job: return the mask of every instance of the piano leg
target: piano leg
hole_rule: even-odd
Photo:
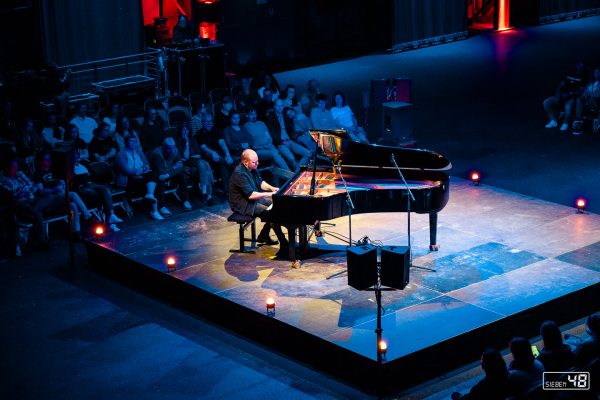
[[[437,212],[436,212],[429,213],[430,237],[430,245],[429,247],[430,251],[438,251],[440,246],[436,243],[437,241],[437,216],[438,216]]]
[[[291,263],[291,268],[300,268],[300,261],[296,257],[296,232],[297,226],[287,226],[288,234],[288,240],[289,244],[288,251],[289,259]]]

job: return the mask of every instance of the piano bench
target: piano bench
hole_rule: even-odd
[[[254,251],[250,250],[245,246],[245,242],[251,242],[250,249],[256,248],[256,228],[255,221],[256,217],[241,214],[234,212],[226,219],[231,222],[236,222],[239,226],[239,249],[231,249],[230,252],[235,253],[254,253]],[[245,232],[249,225],[251,229],[251,237],[246,239]]]

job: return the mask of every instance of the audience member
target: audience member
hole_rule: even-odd
[[[88,108],[86,103],[80,103],[77,109],[77,113],[74,117],[69,123],[77,126],[79,133],[79,137],[87,144],[89,144],[93,137],[93,132],[98,126],[96,121],[92,117],[87,116],[87,112]]]
[[[315,97],[317,106],[311,109],[310,116],[312,124],[315,129],[338,129],[331,113],[327,108],[327,95],[320,93]]]
[[[296,112],[294,108],[290,107],[285,107],[283,112],[286,125],[292,127],[291,131],[291,139],[300,144],[308,149],[312,152],[316,149],[316,143],[310,134],[309,129],[303,130],[297,130],[297,125],[295,124],[296,118]]]
[[[259,157],[261,159],[274,162],[277,167],[289,171],[291,170],[277,148],[273,144],[271,136],[267,127],[263,122],[257,120],[257,112],[254,108],[250,108],[248,114],[249,121],[244,126],[252,138],[251,143],[251,147],[255,150]]]
[[[273,93],[270,88],[265,88],[262,98],[258,102],[256,107],[258,119],[264,122],[267,121],[274,111],[274,106]]]
[[[61,126],[58,125],[58,119],[55,113],[49,113],[46,117],[43,129],[42,128],[41,134],[45,142],[52,148],[62,143],[65,139],[65,129]]]
[[[284,97],[283,99],[284,107],[291,107],[294,111],[294,127],[297,137],[305,134],[310,136],[309,131],[312,127],[312,123],[305,113],[297,98],[295,85],[288,85],[283,93]],[[307,144],[299,140],[295,139],[307,147],[311,149],[312,143]]]
[[[92,181],[88,168],[80,162],[77,151],[75,152],[74,175],[72,182],[72,189],[82,197],[82,199],[90,204],[101,204],[105,220],[104,222],[108,224],[113,231],[117,231],[121,230],[115,225],[124,222],[114,212],[114,208],[112,196],[110,189],[104,184],[99,184]]]
[[[184,170],[187,177],[191,177],[191,180],[199,187],[203,202],[210,206],[217,204],[212,196],[212,187],[214,183],[214,177],[210,165],[206,160],[202,159],[200,147],[195,140],[190,136],[187,124],[183,123],[178,125],[177,129],[178,131],[175,139],[178,150],[184,163]]]
[[[230,121],[230,113],[232,112],[234,104],[230,96],[225,96],[222,101],[219,110],[215,111],[214,122],[215,127],[221,132],[223,132],[225,128],[229,125]]]
[[[557,114],[564,109],[564,114],[562,124],[560,128],[561,131],[568,131],[569,125],[576,99],[581,96],[585,83],[585,63],[579,62],[576,66],[576,70],[572,73],[568,74],[558,85],[555,95],[545,99],[543,103],[544,109],[550,121],[545,127],[548,128],[553,128],[558,126],[558,121],[559,117]]]
[[[172,214],[168,208],[164,204],[164,188],[168,180],[177,186],[177,191],[179,198],[182,202],[184,210],[188,211],[193,208],[188,200],[188,193],[187,184],[183,168],[183,161],[177,149],[174,139],[170,137],[166,137],[163,141],[162,145],[154,150],[151,154],[150,159],[150,166],[158,178],[157,184],[162,188],[157,191],[158,199],[159,213],[164,216],[168,216]]]
[[[213,122],[213,118],[211,114],[207,113],[202,116],[202,127],[195,137],[205,158],[220,178],[224,186],[224,191],[227,192],[229,187],[229,178],[230,174],[229,167],[233,165],[233,160],[222,136],[215,128]]]
[[[515,337],[510,341],[509,345],[513,358],[509,366],[509,371],[512,379],[526,391],[535,386],[541,382],[544,370],[543,364],[534,357],[531,344],[528,339],[521,337]]]
[[[451,393],[452,400],[466,399],[473,400],[504,400],[515,394],[515,390],[514,385],[511,381],[505,362],[500,352],[495,349],[485,349],[481,357],[481,367],[486,376],[470,389],[467,394],[463,395],[457,392]]]
[[[315,79],[313,78],[308,81],[307,86],[307,90],[302,96],[300,102],[303,108],[304,115],[310,115],[312,109],[317,108],[317,97],[321,92],[320,87],[320,83]]]
[[[194,110],[194,112],[190,122],[190,132],[193,137],[197,134],[198,130],[202,128],[202,116],[206,113],[208,113],[207,104],[203,100]]]
[[[88,149],[90,161],[95,162],[99,162],[99,161],[111,163],[116,155],[118,149],[118,145],[114,138],[110,134],[110,125],[104,122],[101,122],[98,128],[94,132],[94,137],[89,144]]]
[[[16,143],[17,156],[25,160],[30,168],[33,167],[33,159],[36,153],[46,148],[50,148],[50,145],[44,141],[43,137],[37,129],[33,120],[26,118],[22,124],[22,129]]]
[[[278,82],[272,74],[265,71],[261,70],[256,78],[252,79],[251,83],[256,89],[258,94],[262,99],[264,96],[264,91],[267,87],[271,90],[272,96],[272,101],[276,101],[279,97],[280,87]]]
[[[136,138],[139,144],[140,143],[140,139],[138,134],[136,130],[131,126],[131,122],[129,118],[125,115],[121,115],[117,121],[116,129],[114,137],[120,151],[122,149],[125,147],[125,138],[128,136],[132,136]]]
[[[146,113],[146,117],[140,129],[140,144],[145,151],[151,151],[161,146],[165,136],[164,132],[165,128],[165,122],[158,114],[157,109],[153,106],[149,106]]]
[[[237,111],[230,113],[230,124],[223,130],[223,136],[226,144],[229,151],[235,154],[241,154],[243,150],[249,148],[252,141],[252,137],[245,128],[239,125],[240,121],[240,115]]]
[[[10,142],[15,142],[18,136],[17,124],[12,114],[12,102],[7,100],[2,102],[2,112],[0,116],[0,136],[1,138]]]
[[[286,119],[283,113],[283,103],[281,99],[276,99],[274,107],[274,112],[267,121],[267,126],[271,135],[273,143],[275,144],[282,155],[293,170],[297,170],[298,168],[294,155],[295,154],[301,157],[299,164],[305,164],[311,155],[311,153],[307,148],[292,140],[290,135],[293,131],[293,122],[288,119]]]
[[[110,110],[110,114],[105,116],[104,117],[102,121],[103,122],[108,124],[110,128],[110,132],[112,136],[116,131],[117,124],[120,116],[121,116],[121,108],[119,104],[115,103],[111,105]]]
[[[73,145],[73,150],[78,152],[80,160],[89,160],[89,156],[88,147],[87,143],[80,138],[79,130],[76,125],[70,124],[65,132],[65,141],[72,141]]]
[[[173,43],[177,44],[182,43],[188,43],[193,41],[198,36],[185,15],[179,15],[177,24],[173,28]]]
[[[50,153],[46,151],[41,151],[36,156],[36,166],[33,178],[34,183],[38,186],[38,192],[41,197],[47,200],[49,208],[65,206],[65,194],[66,186],[64,181],[54,176],[51,165],[51,158]],[[79,195],[75,192],[69,191],[68,197],[71,210],[73,215],[72,222],[72,232],[77,237],[81,237],[80,211],[86,221],[90,221],[93,216]]]
[[[543,365],[545,371],[566,371],[574,366],[574,357],[570,346],[563,343],[562,335],[558,326],[552,321],[546,321],[541,325],[540,332],[544,346],[537,358]]]
[[[352,140],[364,143],[369,143],[362,128],[358,126],[357,121],[350,107],[346,103],[345,96],[339,91],[334,93],[333,99],[334,103],[330,110],[335,123],[337,127],[346,130]]]
[[[585,326],[586,331],[589,335],[588,339],[578,344],[574,353],[576,366],[583,367],[595,359],[600,357],[600,314],[598,313],[588,317]]]
[[[40,196],[38,187],[26,174],[19,170],[19,164],[17,158],[9,158],[4,161],[2,175],[0,175],[0,188],[8,201],[11,208],[19,220],[33,222],[32,231],[32,242],[30,246],[43,250],[51,250],[49,239],[46,235],[43,227],[44,215],[44,211],[52,207],[53,205],[49,198]]]
[[[145,194],[144,198],[151,205],[150,217],[157,220],[163,220],[162,215],[158,212],[157,201],[155,195],[157,188],[158,177],[151,170],[147,159],[144,154],[139,148],[139,144],[138,139],[134,136],[126,136],[124,140],[125,144],[124,148],[120,150],[115,159],[116,182],[117,186],[127,188],[127,191],[135,193],[141,192]]]
[[[251,78],[247,77],[242,77],[240,80],[240,85],[234,96],[236,108],[237,111],[243,113],[248,113],[251,108],[255,107],[259,99],[258,93],[251,88]]]
[[[581,134],[583,130],[583,118],[586,113],[595,112],[594,117],[599,117],[598,113],[600,110],[600,68],[594,68],[591,82],[586,85],[581,96],[576,99],[576,119],[573,123],[573,128],[572,132],[575,136]]]

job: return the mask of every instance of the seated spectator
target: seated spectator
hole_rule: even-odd
[[[225,96],[222,101],[219,109],[215,111],[214,122],[215,127],[221,132],[228,126],[230,122],[230,118],[232,110],[233,110],[234,104],[230,96]]]
[[[516,337],[511,340],[509,344],[513,359],[509,366],[509,371],[511,375],[511,378],[523,388],[525,392],[541,382],[544,370],[543,364],[534,357],[531,344],[526,338],[520,337]]]
[[[114,213],[114,209],[112,195],[109,187],[104,184],[99,184],[92,181],[88,168],[80,162],[77,151],[75,152],[74,175],[72,182],[72,190],[78,194],[89,204],[101,204],[106,224],[108,224],[112,231],[116,232],[120,230],[116,224],[124,222]]]
[[[284,119],[288,121],[287,124],[294,127],[294,131],[292,132],[291,137],[295,142],[299,143],[308,149],[313,153],[316,147],[316,143],[310,134],[309,129],[303,130],[297,130],[298,125],[295,123],[296,119],[296,112],[293,108],[289,107],[285,107],[283,113],[284,111]]]
[[[256,107],[258,120],[266,122],[271,115],[274,111],[274,105],[273,94],[270,88],[265,88],[262,98],[258,102]]]
[[[116,130],[117,123],[121,114],[121,109],[119,104],[115,102],[110,108],[110,114],[105,116],[102,121],[103,122],[108,124],[110,128],[110,133],[113,137]]]
[[[165,137],[164,131],[165,129],[165,122],[158,114],[157,109],[153,106],[149,106],[146,113],[146,117],[140,129],[140,144],[145,151],[150,151],[161,146]]]
[[[47,115],[41,134],[44,140],[49,146],[53,148],[62,143],[65,139],[65,129],[61,126],[58,125],[58,120],[56,114],[52,113]]]
[[[258,93],[251,88],[251,78],[247,77],[242,77],[240,81],[240,85],[234,95],[236,110],[242,113],[248,113],[251,108],[255,107],[259,99]]]
[[[595,112],[597,118],[597,114],[600,109],[600,68],[595,68],[592,77],[592,81],[586,85],[581,96],[576,101],[576,120],[573,124],[573,134],[578,135],[582,133],[583,127],[583,115],[591,112]]]
[[[80,137],[79,131],[76,125],[70,124],[67,128],[65,135],[65,141],[73,141],[73,150],[77,152],[80,160],[89,160],[88,144],[83,141]]]
[[[33,224],[31,236],[33,240],[30,246],[44,250],[51,250],[49,239],[46,235],[43,228],[44,212],[53,206],[49,198],[40,196],[38,187],[26,174],[19,170],[19,164],[17,158],[9,158],[4,161],[2,173],[0,176],[0,190],[9,203],[8,205],[20,220],[34,223]]]
[[[320,83],[315,79],[313,78],[308,81],[307,86],[307,90],[302,96],[300,102],[303,108],[304,115],[310,115],[312,109],[317,108],[317,97],[321,92],[320,87]]]
[[[312,124],[310,120],[305,114],[302,107],[298,101],[296,93],[296,89],[294,85],[288,85],[283,93],[284,95],[283,101],[284,103],[284,109],[288,107],[294,110],[294,128],[297,133],[296,135],[299,136],[304,134],[309,135],[309,131],[312,127]],[[299,142],[311,149],[312,144],[307,145],[301,141]]]
[[[190,132],[193,137],[197,134],[198,130],[202,128],[202,116],[208,112],[207,106],[205,102],[203,102],[193,111],[193,115],[191,119],[190,126]]]
[[[327,96],[321,93],[316,96],[316,100],[317,106],[311,110],[310,115],[311,121],[314,129],[337,129],[337,127],[330,110],[327,109]]]
[[[294,155],[295,154],[301,157],[299,162],[301,165],[307,162],[312,153],[307,148],[292,140],[290,134],[292,134],[294,130],[292,121],[285,118],[283,111],[283,103],[281,99],[275,100],[274,112],[269,118],[267,122],[267,126],[271,135],[273,142],[287,162],[293,169],[294,171],[298,169],[298,165],[296,162]]]
[[[164,204],[164,186],[168,180],[178,186],[177,191],[179,198],[181,199],[184,210],[189,211],[193,208],[188,200],[188,194],[187,183],[183,168],[183,161],[177,149],[174,139],[170,137],[166,137],[161,146],[152,151],[150,158],[150,164],[151,168],[158,178],[157,184],[163,188],[157,191],[158,197],[157,197],[159,209],[159,213],[164,216],[168,216],[172,214],[168,208]]]
[[[7,100],[2,102],[2,108],[0,118],[0,134],[1,138],[10,142],[15,142],[18,136],[17,124],[12,114],[12,103]]]
[[[240,126],[240,114],[237,112],[230,112],[230,124],[223,131],[223,136],[228,149],[235,154],[241,154],[243,150],[249,148],[252,141],[252,137],[245,128]]]
[[[36,153],[50,147],[50,145],[44,141],[42,136],[31,119],[27,118],[23,122],[21,131],[16,143],[17,156],[25,160],[29,168],[33,167],[33,160]]]
[[[88,149],[90,161],[95,162],[99,162],[99,161],[111,163],[114,159],[118,150],[118,145],[114,138],[110,134],[110,127],[106,122],[101,122],[99,126],[94,133],[94,137],[89,144]]]
[[[558,121],[559,117],[557,114],[564,109],[564,114],[562,124],[560,128],[561,131],[568,131],[569,125],[576,99],[581,96],[585,83],[585,63],[578,63],[574,72],[567,75],[559,84],[554,95],[545,99],[543,103],[544,109],[550,121],[545,127],[548,128],[553,128],[558,126]]]
[[[178,151],[184,163],[184,171],[189,181],[189,177],[198,186],[204,203],[211,206],[217,203],[212,196],[212,187],[214,183],[214,177],[210,165],[206,160],[202,159],[201,150],[195,139],[190,136],[187,124],[183,123],[178,125],[178,131],[175,139]]]
[[[145,200],[150,204],[151,208],[150,217],[157,220],[164,219],[158,211],[157,202],[154,192],[157,190],[157,184],[158,178],[151,170],[148,161],[143,153],[139,148],[139,144],[138,139],[134,136],[128,136],[124,138],[125,144],[124,148],[119,151],[115,159],[116,184],[120,187],[127,188],[127,192],[145,192]]]
[[[469,393],[463,395],[457,392],[451,393],[452,400],[466,399],[473,400],[503,400],[515,394],[514,384],[511,382],[505,361],[499,351],[495,349],[486,349],[481,356],[481,367],[486,376],[470,389]]]
[[[268,161],[273,161],[275,165],[279,168],[289,171],[291,170],[277,148],[273,144],[271,136],[267,127],[263,122],[257,120],[257,113],[254,108],[250,108],[248,114],[249,121],[244,126],[252,138],[251,143],[252,149],[256,151],[260,159]]]
[[[74,118],[69,123],[78,127],[79,133],[79,137],[87,144],[89,144],[93,137],[93,132],[98,126],[97,122],[92,118],[87,115],[87,104],[83,103],[80,103],[77,109],[77,113]]]
[[[263,70],[259,72],[257,77],[252,80],[251,84],[256,88],[258,94],[262,99],[264,96],[264,91],[267,87],[271,90],[272,96],[272,101],[278,100],[280,91],[280,86],[277,80],[272,74]]]
[[[586,331],[589,335],[588,339],[578,344],[574,353],[576,366],[583,367],[595,359],[600,357],[600,314],[596,313],[588,317],[585,327]]]
[[[230,167],[233,168],[233,160],[224,139],[214,126],[213,122],[213,118],[211,114],[207,113],[202,116],[202,127],[195,137],[204,157],[213,169],[221,179],[224,189],[227,193],[229,186]]]
[[[46,151],[42,151],[36,155],[36,166],[33,178],[34,183],[38,186],[38,191],[41,197],[47,200],[49,207],[59,207],[65,205],[65,194],[66,186],[64,181],[54,176],[51,166],[51,158],[50,153]],[[69,205],[73,214],[72,225],[72,231],[75,237],[81,237],[80,211],[85,221],[91,222],[93,216],[81,198],[76,192],[70,191],[68,196],[70,204]]]
[[[363,129],[359,127],[356,119],[350,107],[346,103],[345,96],[339,91],[334,93],[333,100],[334,98],[334,105],[330,110],[335,123],[337,127],[346,130],[352,140],[364,143],[368,143],[368,142]]]
[[[132,136],[136,138],[139,144],[140,143],[140,139],[138,134],[136,130],[131,126],[131,122],[129,118],[125,115],[121,115],[117,122],[116,129],[114,137],[120,151],[122,149],[125,147],[125,138],[128,136]]]
[[[540,332],[544,346],[537,358],[543,365],[545,371],[566,371],[574,366],[574,357],[570,346],[563,344],[562,335],[558,326],[552,321],[546,321],[541,325]]]

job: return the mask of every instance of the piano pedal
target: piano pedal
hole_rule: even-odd
[[[440,247],[440,245],[438,244],[433,244],[435,245],[430,245],[429,248],[430,251],[439,251]]]

